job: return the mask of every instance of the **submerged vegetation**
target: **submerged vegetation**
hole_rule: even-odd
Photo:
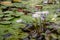
[[[46,0],[0,0],[0,40],[60,40],[60,0],[50,0],[52,1]]]

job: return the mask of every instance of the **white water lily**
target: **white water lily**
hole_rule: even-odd
[[[41,17],[41,20],[44,20],[46,18]]]
[[[42,14],[47,14],[45,15],[49,14],[49,11],[42,11]]]
[[[38,12],[35,12],[35,14],[41,15],[41,14],[45,15],[44,14],[46,15],[49,14],[49,11],[42,11]]]
[[[59,1],[57,0],[55,0],[58,5],[59,3]]]
[[[52,18],[53,21],[57,19],[53,18]]]
[[[52,19],[54,21],[56,21],[57,14],[55,14]]]
[[[22,21],[24,20],[20,19],[16,21],[17,23],[24,22]]]
[[[55,19],[57,16],[57,14],[55,14],[54,17]]]
[[[48,3],[48,0],[44,0],[43,3],[46,4]]]
[[[33,14],[32,17],[37,18],[41,16],[37,14]]]
[[[38,12],[34,12],[36,13],[32,15],[32,17],[37,18],[39,18],[40,16],[41,20],[44,20],[45,18],[49,13],[49,11],[40,11]]]

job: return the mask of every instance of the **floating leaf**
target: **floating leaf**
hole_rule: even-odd
[[[3,25],[7,24],[11,24],[11,22],[7,21],[1,21],[0,24],[4,24]]]

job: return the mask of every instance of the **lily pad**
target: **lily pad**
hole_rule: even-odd
[[[9,13],[12,14],[13,14],[13,11],[7,11],[3,13],[6,14],[6,13],[9,14]]]
[[[25,14],[22,12],[17,12],[12,15],[14,17],[19,17]]]
[[[1,21],[0,24],[5,25],[11,24],[11,22],[9,21]]]
[[[8,18],[3,18],[3,20],[7,20],[6,21],[14,19],[14,17],[6,17]]]
[[[0,15],[0,18],[4,16],[2,15]]]
[[[0,3],[3,5],[8,6],[12,6],[13,4],[12,5],[11,1],[4,1]]]

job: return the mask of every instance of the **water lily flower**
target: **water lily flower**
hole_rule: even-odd
[[[52,18],[52,20],[55,20],[55,18]]]
[[[49,11],[43,11],[40,13],[41,17],[43,15],[47,16],[49,13]]]
[[[35,14],[41,15],[45,15],[43,14],[48,15],[49,13],[49,11],[41,11],[39,12],[35,12]]]
[[[55,19],[57,16],[57,14],[55,14],[54,17]]]
[[[58,5],[59,3],[59,1],[57,0],[55,0]]]
[[[33,14],[33,17],[37,18],[40,17],[42,21],[43,20],[44,20],[47,15],[49,14],[49,11],[41,11],[39,12],[35,12],[35,14]]]
[[[33,18],[37,18],[41,16],[37,14],[33,14],[32,16]]]
[[[24,22],[22,21],[24,20],[20,19],[16,21],[17,23]]]
[[[45,18],[47,17],[43,16],[42,15],[41,20],[45,20]]]
[[[54,21],[56,21],[57,14],[55,14],[52,19]]]
[[[44,0],[43,3],[46,4],[48,3],[48,0]]]

